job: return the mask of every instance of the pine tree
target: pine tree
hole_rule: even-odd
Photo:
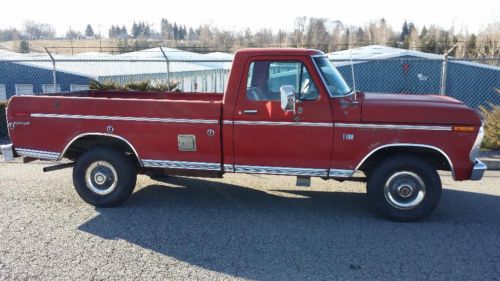
[[[188,36],[188,40],[190,41],[194,41],[198,40],[198,36],[194,29],[191,26],[189,29]]]
[[[89,24],[88,24],[85,31],[85,36],[89,38],[93,38],[95,36],[94,31],[91,25]]]
[[[179,40],[179,29],[176,23],[174,23],[173,30],[173,36],[175,40]]]
[[[403,42],[407,37],[408,37],[410,33],[410,29],[408,24],[406,20],[405,20],[404,24],[403,22],[402,31],[400,37]]]
[[[29,42],[25,40],[23,40],[20,42],[19,51],[21,53],[30,53],[30,49]]]
[[[138,24],[134,21],[133,25],[132,26],[131,34],[133,38],[138,38],[140,34],[140,28]]]
[[[161,38],[164,40],[170,40],[171,38],[171,34],[172,28],[170,24],[166,18],[163,18],[161,21],[161,29],[160,34],[161,32]]]
[[[473,57],[476,55],[477,39],[476,35],[473,33],[472,33],[467,40],[466,45],[466,56],[469,57]]]

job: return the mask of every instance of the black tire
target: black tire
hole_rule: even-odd
[[[418,221],[430,215],[437,206],[441,196],[442,189],[441,180],[434,167],[426,161],[414,156],[397,156],[386,160],[379,166],[373,169],[369,174],[367,185],[367,193],[369,201],[376,211],[384,217],[390,220],[404,222]]]
[[[121,204],[130,197],[136,185],[137,171],[134,161],[124,153],[116,149],[108,147],[95,147],[82,154],[76,161],[73,171],[73,182],[76,190],[80,197],[86,202],[97,207],[113,207]]]

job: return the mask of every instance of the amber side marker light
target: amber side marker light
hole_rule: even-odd
[[[474,132],[475,130],[474,126],[453,126],[453,131],[458,132]]]

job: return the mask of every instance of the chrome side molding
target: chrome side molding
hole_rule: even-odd
[[[235,172],[234,168],[232,164],[225,164],[223,165],[224,171],[225,172],[229,172],[233,173]]]
[[[353,176],[356,171],[354,170],[340,169],[336,169],[332,168],[329,170],[329,174],[328,177],[331,178],[349,178]]]
[[[358,164],[355,169],[355,171],[358,171],[359,169],[368,158],[378,151],[385,148],[392,147],[414,147],[425,148],[437,151],[438,152],[446,159],[450,167],[453,178],[455,179],[454,168],[450,158],[443,150],[434,146],[421,144],[407,143],[391,143],[393,144],[388,144],[380,146],[372,150],[367,154],[365,156]]]
[[[419,130],[442,131],[452,131],[452,126],[439,126],[417,125],[410,125],[388,124],[370,124],[348,123],[335,123],[335,128],[348,128],[371,129],[382,129],[405,130]]]
[[[138,153],[134,146],[126,139],[123,137],[113,134],[102,133],[94,132],[89,132],[91,133],[86,133],[80,134],[76,136],[69,142],[68,142],[57,160],[60,161],[65,155],[68,150],[74,142],[83,137],[90,136],[94,136],[109,137],[113,138],[118,139],[124,142],[130,147],[137,158],[141,167],[143,167],[143,164],[141,158],[140,158]]]
[[[148,122],[171,123],[176,123],[199,124],[218,124],[220,120],[204,119],[175,118],[166,118],[144,117],[115,116],[89,115],[60,114],[58,114],[33,113],[30,117],[41,118],[51,118],[72,119],[99,120],[127,121]]]
[[[60,153],[54,152],[45,151],[29,149],[21,148],[15,148],[16,153],[21,156],[47,160],[58,160],[60,156]]]
[[[235,172],[239,173],[262,174],[286,175],[303,176],[326,177],[328,174],[328,169],[303,168],[280,167],[268,166],[259,166],[239,165],[235,165]]]
[[[196,162],[180,161],[157,160],[146,159],[142,160],[144,167],[154,168],[177,169],[200,170],[221,171],[221,164],[219,163]]]

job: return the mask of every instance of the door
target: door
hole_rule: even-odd
[[[333,135],[333,127],[332,116],[328,96],[321,85],[320,79],[312,63],[308,57],[261,57],[248,61],[245,66],[244,78],[239,91],[234,114],[234,146],[235,172],[297,175],[320,176],[327,176],[331,154]],[[300,101],[297,105],[296,112],[285,112],[281,109],[280,94],[280,88],[284,85],[292,85]]]

